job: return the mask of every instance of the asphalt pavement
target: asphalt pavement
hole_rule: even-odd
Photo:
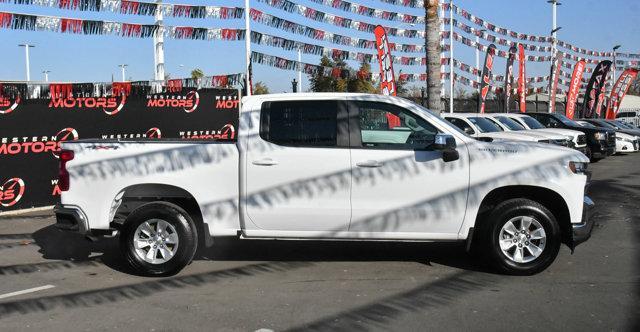
[[[493,273],[466,253],[463,246],[455,244],[387,243],[292,241],[252,241],[221,239],[177,276],[165,278],[146,278],[132,275],[121,265],[114,238],[91,243],[78,235],[61,232],[53,227],[54,219],[49,211],[18,216],[0,216],[0,330],[44,330],[48,331],[97,330],[175,331],[194,330],[228,331],[283,330],[327,330],[336,331],[373,330],[414,331],[437,330],[563,330],[600,331],[605,330],[640,331],[640,152],[633,155],[615,156],[589,166],[593,173],[591,195],[597,205],[596,226],[591,239],[577,248],[574,254],[564,246],[553,266],[538,275],[527,277],[512,277]]]

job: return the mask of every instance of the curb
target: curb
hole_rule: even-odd
[[[17,216],[33,212],[39,212],[43,211],[52,210],[54,206],[47,206],[43,207],[37,207],[25,209],[16,210],[12,211],[0,212],[0,217],[7,216]]]

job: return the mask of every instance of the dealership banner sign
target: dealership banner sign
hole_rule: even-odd
[[[490,89],[491,78],[494,61],[494,58],[496,50],[496,46],[492,43],[487,50],[484,65],[482,72],[480,86],[480,102],[478,106],[478,113],[485,113],[485,104],[486,98]]]
[[[582,112],[582,116],[586,118],[596,117],[600,117],[600,111],[604,97],[604,86],[607,75],[611,67],[612,62],[608,60],[604,60],[597,65],[590,79],[586,88]]]
[[[505,105],[504,111],[508,112],[511,98],[513,85],[514,81],[513,68],[514,63],[517,53],[517,48],[513,45],[509,50],[505,75],[506,76],[505,81],[504,93],[506,94],[504,99]]]
[[[581,61],[576,62],[574,69],[571,79],[569,89],[567,96],[565,113],[569,119],[573,119],[575,115],[576,104],[582,82],[582,78],[585,71],[586,65],[585,61]]]
[[[165,93],[136,93],[130,89],[115,89],[118,93],[95,97],[95,94],[77,92],[76,85],[70,90],[53,85],[48,98],[29,99],[25,97],[26,85],[5,83],[0,86],[0,211],[52,205],[57,201],[60,191],[57,185],[58,157],[61,142],[81,139],[130,140],[200,140],[204,139],[223,140],[235,140],[235,131],[238,125],[239,91],[234,89],[174,89]]]
[[[526,112],[526,97],[527,93],[526,84],[526,63],[525,50],[523,45],[519,43],[518,48],[519,75],[518,82],[519,108],[522,113]]]
[[[638,69],[631,68],[624,71],[619,78],[612,89],[606,113],[606,119],[615,119],[619,109],[622,100],[628,91],[631,85],[635,80],[638,74]]]

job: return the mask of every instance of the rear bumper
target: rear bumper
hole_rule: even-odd
[[[54,212],[56,216],[56,222],[55,226],[59,229],[67,231],[74,232],[82,234],[88,234],[90,230],[87,218],[85,213],[79,207],[71,205],[55,205]]]
[[[577,224],[572,224],[572,250],[578,245],[586,241],[590,238],[591,234],[595,221],[593,218],[593,209],[595,205],[593,201],[587,196],[584,196],[583,205],[583,210],[581,222]]]

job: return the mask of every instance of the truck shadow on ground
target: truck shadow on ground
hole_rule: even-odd
[[[341,317],[339,325],[332,319],[322,319],[304,327],[314,329],[334,328],[343,329],[355,326],[384,326],[401,314],[444,304],[455,300],[469,292],[480,290],[491,284],[487,279],[496,279],[500,276],[475,272],[479,268],[464,251],[464,246],[458,243],[425,244],[420,243],[352,242],[289,241],[245,241],[218,237],[213,248],[202,251],[196,260],[212,260],[247,261],[246,265],[227,269],[163,278],[150,279],[125,285],[0,303],[0,319],[13,315],[101,305],[146,297],[172,290],[205,286],[223,281],[281,272],[313,266],[316,262],[333,261],[412,261],[428,264],[435,263],[468,269],[439,280],[425,283],[409,291],[394,295],[385,300],[350,311],[347,317]],[[103,264],[111,268],[129,273],[120,263],[116,239],[107,239],[91,243],[78,235],[60,231],[53,226],[47,226],[33,233],[33,238],[44,258],[57,261],[0,267],[0,275],[46,272],[63,269],[76,269],[86,267],[98,267]]]
[[[475,257],[467,253],[464,242],[437,243],[361,241],[332,241],[260,240],[247,241],[236,238],[215,238],[212,248],[200,249],[194,260],[228,261],[315,262],[340,261],[354,262],[361,261],[398,261],[415,262],[428,265],[436,264],[473,271],[490,271]],[[117,238],[107,238],[92,242],[79,235],[61,231],[52,225],[43,228],[33,233],[33,239],[44,259],[56,261],[32,264],[5,266],[0,267],[0,275],[27,273],[38,271],[70,268],[94,265],[102,263],[110,268],[129,274],[133,273],[122,262]]]

